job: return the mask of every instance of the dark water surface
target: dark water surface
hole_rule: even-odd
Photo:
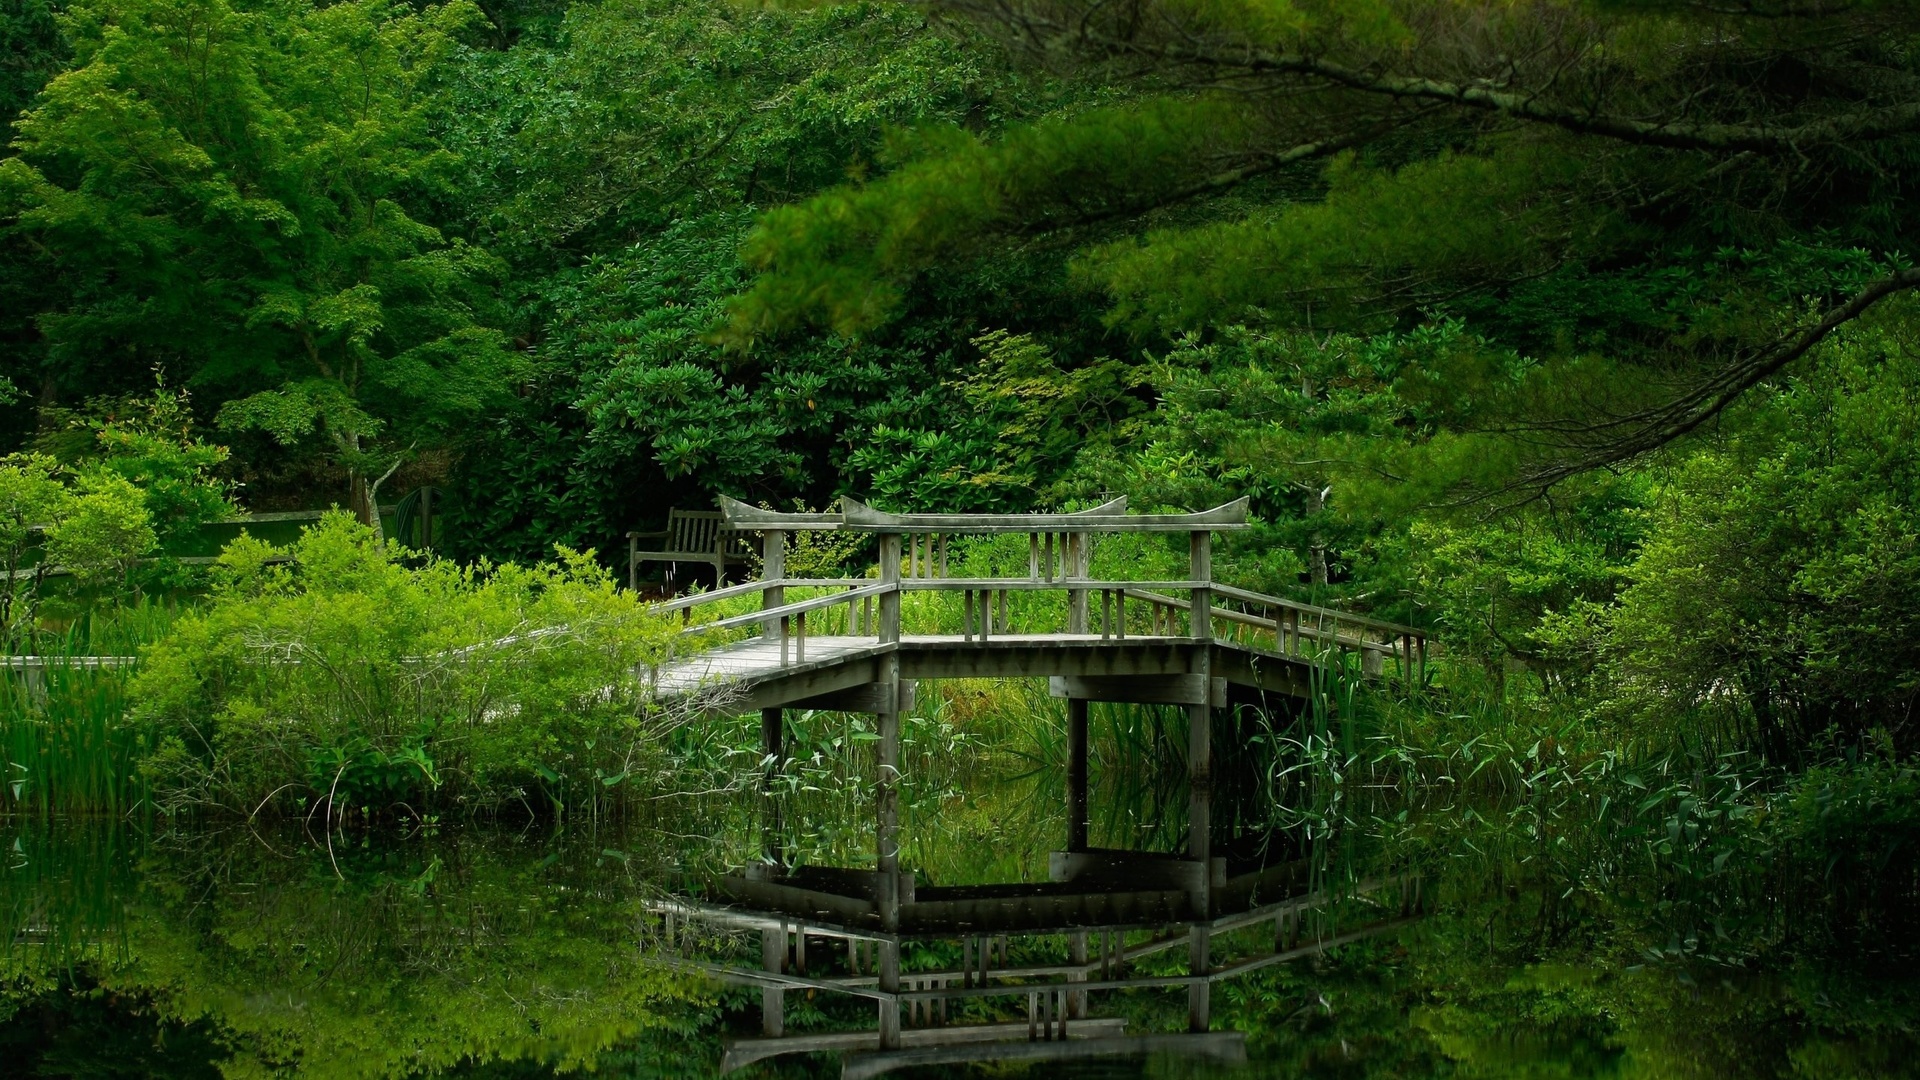
[[[715,977],[764,968],[772,923],[712,916],[716,877],[755,861],[762,844],[749,794],[703,816],[637,826],[401,827],[328,837],[299,827],[147,828],[104,822],[0,822],[0,913],[6,937],[0,972],[0,1075],[8,1077],[382,1077],[711,1076],[762,1033],[763,989]],[[1909,1076],[1920,1070],[1920,991],[1910,964],[1830,935],[1782,936],[1759,903],[1765,932],[1725,921],[1678,942],[1669,911],[1490,862],[1485,851],[1392,843],[1377,823],[1259,828],[1220,812],[1217,849],[1233,853],[1230,875],[1267,874],[1253,908],[1291,890],[1323,900],[1211,938],[1216,967],[1291,950],[1292,959],[1213,984],[1210,1028],[1245,1034],[1243,1052],[1173,1039],[1123,1055],[1086,1056],[1075,1039],[1036,1062],[897,1064],[896,1076],[1781,1077]],[[1032,785],[993,790],[908,834],[902,864],[916,867],[923,901],[954,885],[1047,880],[1059,822],[1057,794]],[[1146,984],[1091,993],[1069,1032],[1180,1035],[1191,1022],[1187,988],[1153,983],[1188,971],[1185,933],[1136,924],[1120,935],[1091,931],[1094,964],[1106,942],[1139,954],[1110,974]],[[833,988],[873,974],[872,941],[811,935],[803,975],[785,933],[778,937],[791,973],[820,985],[784,990],[785,1034],[874,1030],[875,1004]],[[853,799],[843,822],[787,827],[779,843],[788,861],[859,866],[861,809]],[[1185,825],[1148,796],[1096,826],[1094,843],[1171,852]],[[906,1018],[907,1031],[985,1023],[1026,1024],[1029,997],[954,997]],[[978,966],[978,943],[961,932],[902,943],[901,977]],[[732,1076],[852,1076],[876,1060],[859,1049],[772,1057]],[[1069,935],[1014,935],[987,945],[995,967],[1072,966],[1077,942]],[[1140,893],[1161,870],[1124,862],[1118,888]],[[1353,939],[1317,952],[1314,941]]]

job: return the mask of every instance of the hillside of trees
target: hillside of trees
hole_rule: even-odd
[[[448,553],[459,560],[537,561],[561,545],[620,559],[626,533],[723,494],[780,507],[820,507],[844,493],[899,510],[1031,510],[1127,494],[1136,508],[1198,508],[1249,494],[1258,526],[1223,546],[1221,570],[1254,587],[1421,624],[1497,694],[1565,709],[1631,739],[1702,741],[1800,765],[1833,753],[1910,753],[1920,686],[1920,271],[1909,262],[1920,139],[1920,9],[1892,0],[1607,0],[1437,4],[1414,0],[973,0],[768,6],[665,0],[6,0],[0,11],[0,448],[108,499],[97,461],[134,436],[172,445],[236,508],[370,507],[424,483],[447,491]],[[165,419],[117,433],[159,384]]]

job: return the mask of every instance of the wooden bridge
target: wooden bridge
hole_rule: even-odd
[[[1204,706],[1274,694],[1303,697],[1327,667],[1357,658],[1357,675],[1419,680],[1425,664],[1426,638],[1417,628],[1240,589],[1212,579],[1212,534],[1246,527],[1246,499],[1196,514],[1128,515],[1124,497],[1084,512],[1034,515],[886,514],[847,499],[836,514],[778,513],[722,498],[720,515],[727,530],[761,534],[762,578],[668,602],[660,610],[681,613],[690,635],[742,630],[754,636],[665,665],[653,674],[657,697],[669,700],[719,686],[734,690],[729,708],[810,708],[881,713],[892,711],[885,687],[924,679],[1048,677],[1067,700],[1104,700]],[[1185,533],[1189,538],[1188,575],[1178,580],[1112,580],[1090,576],[1096,538],[1126,533]],[[858,578],[788,578],[784,571],[788,537],[801,530],[873,534],[878,562],[870,576]],[[1025,534],[1028,559],[1023,576],[951,576],[948,538]],[[760,609],[696,623],[695,616],[758,595]],[[902,607],[909,597],[946,598],[909,615]],[[813,595],[789,601],[789,590]]]
[[[847,499],[836,514],[779,513],[722,498],[723,528],[760,536],[762,575],[756,580],[667,602],[660,609],[681,614],[689,637],[706,644],[721,634],[745,635],[663,665],[651,674],[657,700],[705,701],[730,713],[759,708],[767,768],[777,769],[784,756],[786,709],[868,712],[876,717],[876,857],[873,870],[789,867],[775,848],[761,865],[717,883],[719,891],[761,918],[880,942],[872,992],[882,1004],[877,1046],[900,1047],[900,937],[1065,932],[1085,937],[1087,927],[1192,922],[1184,935],[1193,971],[1176,982],[1189,988],[1193,1030],[1207,1031],[1210,986],[1221,973],[1210,961],[1209,941],[1224,920],[1268,917],[1295,894],[1287,867],[1228,867],[1211,849],[1212,709],[1236,703],[1272,704],[1306,697],[1337,668],[1357,678],[1421,681],[1427,641],[1419,629],[1232,587],[1213,578],[1212,536],[1246,527],[1246,499],[1195,514],[1129,514],[1124,498],[1076,513],[1017,515],[887,514]],[[951,888],[920,887],[899,865],[900,715],[911,710],[920,679],[1043,678],[1067,705],[1068,832],[1054,882]],[[1184,706],[1188,715],[1189,832],[1184,856],[1094,850],[1088,846],[1087,704],[1095,700]],[[1092,574],[1096,545],[1111,537],[1142,533],[1186,535],[1185,577],[1126,581]],[[870,534],[877,563],[859,578],[795,578],[785,575],[789,537],[811,531]],[[1004,568],[1018,557],[1018,540],[985,541],[955,553],[950,538],[1026,536],[1024,573],[977,574],[984,550]],[[761,975],[771,1036],[780,1033],[780,995],[803,984],[776,974]],[[955,575],[956,553],[976,569]],[[780,968],[769,943],[768,970]]]

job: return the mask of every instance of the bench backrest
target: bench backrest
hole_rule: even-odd
[[[670,510],[667,539],[669,548],[676,551],[709,553],[717,550],[716,545],[722,515],[716,511],[692,511],[676,509]]]
[[[722,514],[716,511],[691,511],[676,509],[670,510],[667,538],[670,550],[703,553],[722,553],[730,556],[743,555],[747,552],[746,535],[741,532],[723,529]]]

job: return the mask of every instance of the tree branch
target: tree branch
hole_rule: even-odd
[[[1149,198],[1073,216],[1070,220],[1043,217],[1026,224],[1017,231],[1030,234],[1047,232],[1071,226],[1082,226],[1135,215],[1226,192],[1242,184],[1302,162],[1326,157],[1364,145],[1402,126],[1436,111],[1440,106],[1430,106],[1404,116],[1388,117],[1338,136],[1301,143],[1283,150],[1264,153],[1248,164],[1218,173],[1186,186],[1155,194]]]
[[[1667,446],[1723,412],[1742,394],[1799,359],[1842,326],[1859,317],[1886,298],[1920,287],[1920,268],[1908,268],[1875,281],[1843,303],[1831,308],[1817,323],[1767,349],[1725,367],[1680,397],[1634,414],[1597,422],[1562,420],[1542,421],[1506,429],[1511,433],[1532,431],[1579,439],[1584,436],[1597,442],[1577,457],[1534,468],[1504,491],[1529,490],[1541,495],[1555,485],[1578,474],[1614,465]]]

